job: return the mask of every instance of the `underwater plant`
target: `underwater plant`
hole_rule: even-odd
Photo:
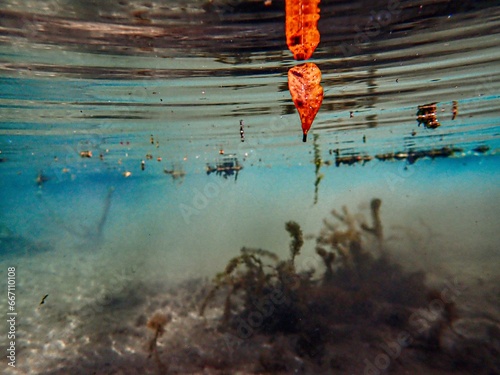
[[[148,346],[149,358],[153,357],[157,365],[159,374],[165,374],[168,370],[168,365],[165,365],[160,359],[157,347],[157,342],[158,338],[164,334],[165,330],[165,326],[171,319],[171,317],[161,313],[157,312],[149,319],[146,325],[148,328],[154,331],[154,336],[149,342]]]
[[[204,332],[210,331],[238,354],[225,361],[217,362],[221,355],[225,360],[226,351],[220,351],[205,359],[200,363],[219,363],[219,368],[251,369],[247,373],[313,373],[317,374],[344,373],[361,373],[363,366],[366,373],[374,373],[383,367],[390,372],[415,370],[406,366],[417,358],[441,374],[463,368],[469,373],[492,374],[483,369],[498,369],[498,340],[500,330],[496,321],[480,321],[462,316],[465,311],[458,308],[453,296],[459,295],[463,289],[457,281],[440,290],[427,284],[424,271],[406,270],[398,261],[397,253],[389,250],[384,241],[384,230],[381,218],[382,201],[376,197],[370,201],[368,221],[362,213],[353,214],[345,205],[340,211],[331,210],[332,218],[323,220],[323,227],[316,238],[315,250],[321,268],[302,271],[300,260],[305,239],[300,226],[296,221],[289,221],[284,225],[291,238],[289,258],[281,259],[271,250],[242,248],[239,255],[231,259],[224,270],[214,278],[213,285],[203,299],[199,313],[203,315],[209,306],[223,307],[222,318],[203,322]],[[474,330],[477,326],[483,327],[479,337]],[[384,362],[376,362],[384,356]]]
[[[319,135],[315,134],[314,133],[313,140],[314,154],[315,176],[315,181],[314,185],[315,187],[314,196],[314,200],[313,204],[316,204],[318,200],[318,193],[319,185],[324,176],[323,174],[319,173],[321,167],[323,163],[320,150],[318,143]]]
[[[300,286],[309,282],[312,275],[308,273],[297,273],[295,261],[304,243],[303,234],[299,224],[293,221],[288,221],[285,227],[291,237],[289,259],[282,260],[273,252],[261,249],[242,248],[240,255],[231,259],[223,272],[219,273],[214,280],[214,286],[205,297],[199,311],[202,316],[209,303],[216,300],[216,295],[221,288],[226,290],[222,321],[223,325],[239,331],[239,336],[250,337],[254,331],[267,333],[282,332],[297,332],[301,321],[305,321],[306,313],[304,308],[302,290]],[[242,302],[238,306],[232,302],[237,298]],[[242,326],[242,322],[249,322],[250,326],[246,323]]]

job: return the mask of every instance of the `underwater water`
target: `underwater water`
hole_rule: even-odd
[[[321,1],[318,26],[322,39],[311,60],[321,69],[324,100],[304,144],[300,120],[288,90],[287,70],[298,64],[286,46],[284,1],[239,0],[97,1],[69,0],[7,0],[0,2],[0,268],[2,277],[1,374],[500,374],[500,201],[498,152],[500,145],[500,7],[496,1]],[[432,108],[431,121],[422,117],[426,108]]]

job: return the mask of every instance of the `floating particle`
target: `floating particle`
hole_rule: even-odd
[[[124,173],[123,171],[123,175],[126,179],[127,178],[133,174],[129,171],[125,171]]]
[[[241,142],[244,142],[245,141],[244,128],[243,129],[244,125],[243,120],[240,120],[240,132]]]
[[[291,68],[288,72],[288,84],[292,99],[299,113],[302,125],[303,135],[303,142],[306,142],[308,132],[321,105],[323,100],[323,89],[320,84],[321,78],[321,70],[313,63],[305,63]]]
[[[452,120],[454,120],[458,114],[458,103],[457,101],[453,101],[452,114]]]
[[[80,152],[80,156],[83,158],[90,158],[92,157],[92,153],[89,149],[88,151],[82,151]]]
[[[35,179],[35,183],[41,188],[45,182],[49,181],[49,178],[41,172],[39,172],[36,177]]]
[[[424,124],[424,127],[434,129],[440,126],[440,124],[436,116],[437,107],[436,102],[419,106],[418,107],[417,115],[418,127],[420,124]]]
[[[484,153],[490,150],[490,147],[486,145],[481,145],[477,147],[472,150],[476,152],[479,153]]]
[[[317,24],[320,17],[319,12],[319,6],[320,0],[286,0],[286,18],[285,23],[287,44],[289,49],[293,54],[295,60],[306,60],[310,58],[320,41],[320,34],[317,28]]]

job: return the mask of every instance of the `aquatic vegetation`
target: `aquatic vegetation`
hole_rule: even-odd
[[[231,259],[223,272],[219,273],[214,280],[215,285],[207,295],[202,303],[199,313],[203,315],[208,303],[215,299],[216,293],[221,289],[227,289],[224,305],[223,321],[229,324],[234,317],[233,312],[236,308],[232,302],[238,293],[242,301],[243,309],[240,308],[236,315],[241,314],[245,319],[254,310],[256,305],[273,304],[277,307],[273,309],[273,319],[267,320],[261,329],[270,332],[292,329],[294,324],[284,321],[290,319],[295,320],[290,305],[286,304],[281,305],[284,300],[296,300],[300,297],[296,293],[296,289],[303,275],[296,274],[295,259],[299,254],[304,242],[302,230],[297,222],[291,221],[286,223],[285,228],[291,236],[290,251],[290,259],[282,260],[273,252],[261,249],[242,248],[240,255]]]
[[[273,252],[267,250],[242,248],[240,254],[229,261],[224,271],[215,276],[213,287],[203,301],[199,312],[202,316],[209,305],[218,303],[217,295],[225,290],[223,305],[222,329],[232,331],[245,339],[256,333],[294,335],[294,351],[301,357],[319,358],[323,356],[325,347],[335,340],[331,333],[338,324],[358,324],[364,321],[375,321],[393,328],[400,328],[406,325],[413,310],[424,305],[433,295],[433,291],[426,285],[424,272],[408,272],[391,258],[383,243],[383,225],[380,217],[381,199],[373,199],[370,204],[370,223],[360,214],[353,215],[345,205],[340,212],[332,210],[333,222],[325,219],[323,228],[316,239],[316,253],[323,262],[325,270],[322,274],[313,269],[303,271],[297,266],[304,241],[303,234],[299,224],[293,221],[286,222],[285,228],[291,236],[289,259],[282,260]],[[453,318],[453,307],[450,303],[444,311],[441,325],[432,326],[427,333],[428,339],[434,334],[434,340]],[[395,311],[385,312],[388,305],[393,306]]]
[[[319,185],[324,176],[323,174],[319,173],[321,167],[323,163],[320,150],[318,143],[319,135],[315,134],[314,133],[313,140],[314,154],[315,176],[315,180],[314,187],[315,185],[314,199],[314,203],[312,204],[316,204],[318,200],[318,193]]]
[[[168,370],[168,366],[164,364],[160,359],[157,348],[157,342],[158,338],[164,334],[165,330],[165,326],[171,319],[170,317],[164,314],[157,312],[148,320],[146,327],[154,331],[154,336],[150,341],[148,347],[149,354],[149,358],[153,357],[158,367],[159,374],[165,374]]]

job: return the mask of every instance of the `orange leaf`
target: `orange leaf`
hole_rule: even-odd
[[[294,103],[299,113],[302,125],[303,135],[303,142],[307,141],[307,134],[320,107],[323,100],[323,89],[320,84],[321,80],[321,72],[315,63],[305,63],[291,68],[288,72],[288,86]]]
[[[286,0],[286,20],[285,24],[286,32],[287,45],[296,60],[306,60],[310,58],[320,41],[320,34],[317,28],[317,23],[320,17],[318,5],[321,0]]]

